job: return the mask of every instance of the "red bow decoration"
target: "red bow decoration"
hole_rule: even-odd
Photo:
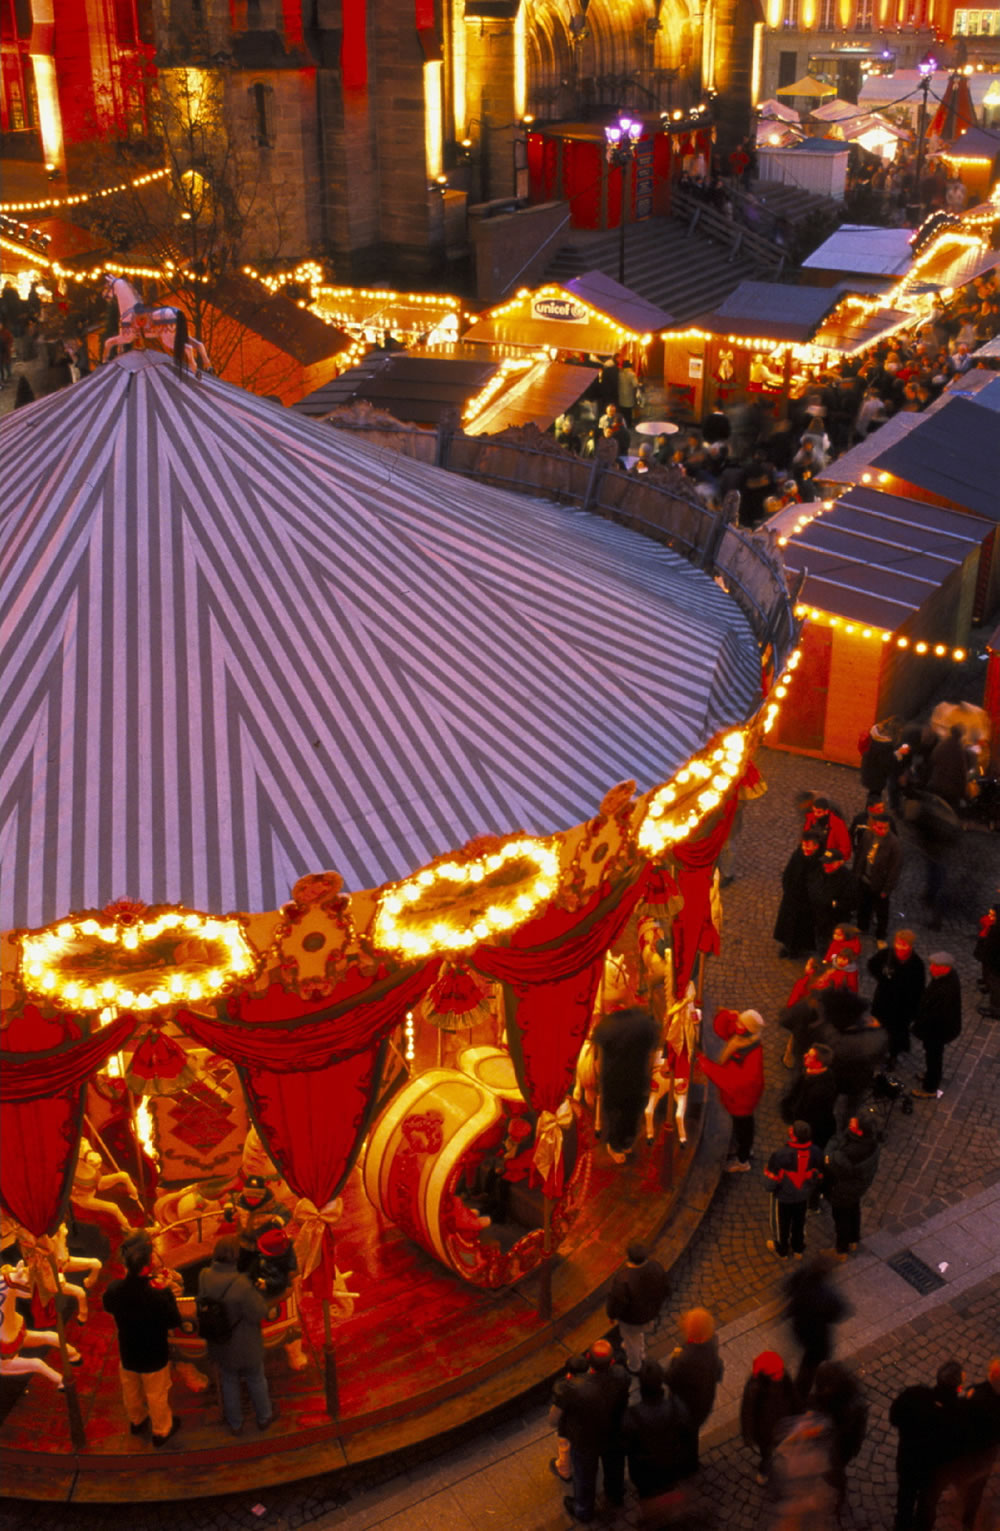
[[[643,900],[646,905],[652,907],[667,906],[680,898],[680,890],[678,884],[668,869],[664,866],[650,865],[643,890]]]

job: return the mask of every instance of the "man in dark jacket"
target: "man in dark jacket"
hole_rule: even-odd
[[[255,1410],[258,1428],[265,1431],[275,1418],[263,1365],[263,1344],[261,1326],[269,1308],[265,1297],[238,1268],[240,1246],[236,1236],[228,1235],[216,1240],[211,1267],[202,1270],[199,1279],[199,1296],[214,1299],[223,1304],[230,1331],[228,1340],[208,1343],[209,1358],[218,1366],[223,1412],[228,1427],[235,1436],[242,1432],[243,1418],[240,1383],[244,1380]]]
[[[926,982],[926,971],[923,961],[914,950],[915,936],[911,930],[901,929],[895,932],[891,947],[877,951],[868,963],[868,972],[877,982],[870,1008],[871,1013],[887,1031],[889,1039],[889,1065],[893,1067],[899,1055],[910,1051],[910,1027],[916,1015]]]
[[[837,1081],[832,1069],[833,1051],[827,1045],[820,1043],[809,1047],[805,1053],[801,1072],[792,1082],[781,1101],[781,1113],[783,1120],[790,1123],[798,1119],[808,1123],[812,1142],[822,1150],[836,1130],[834,1105],[838,1092]]]
[[[970,1389],[967,1395],[968,1407],[964,1417],[964,1449],[950,1476],[957,1489],[962,1512],[962,1531],[973,1531],[982,1499],[1000,1450],[1000,1357],[994,1357],[989,1364],[986,1379]]]
[[[945,1046],[960,1035],[962,1027],[962,1002],[960,979],[955,971],[951,954],[941,951],[931,954],[929,961],[930,980],[922,994],[911,1033],[924,1044],[925,1070],[921,1087],[912,1091],[913,1096],[927,1099],[936,1097],[941,1083]]]
[[[713,1316],[705,1309],[696,1307],[683,1314],[681,1321],[684,1344],[674,1350],[665,1368],[664,1377],[666,1384],[688,1409],[695,1436],[695,1445],[692,1471],[698,1467],[697,1435],[713,1408],[718,1383],[724,1374]]]
[[[617,1322],[625,1354],[627,1370],[637,1376],[645,1358],[646,1335],[650,1326],[658,1316],[669,1291],[668,1278],[662,1265],[648,1254],[646,1247],[640,1243],[630,1243],[626,1251],[626,1264],[615,1274],[605,1310],[609,1319]]]
[[[661,1039],[660,1028],[649,1009],[632,1006],[605,1015],[595,1028],[591,1039],[598,1055],[602,1115],[609,1155],[620,1164],[633,1147],[639,1133],[648,1096],[651,1065]]]
[[[756,1448],[760,1458],[756,1475],[758,1484],[764,1485],[767,1481],[774,1446],[780,1437],[782,1424],[800,1413],[801,1405],[797,1390],[787,1373],[782,1357],[774,1351],[764,1351],[756,1357],[742,1394],[740,1410],[740,1429],[745,1444]]]
[[[845,854],[838,848],[829,848],[822,853],[822,877],[809,879],[807,893],[812,911],[817,948],[821,954],[826,952],[836,926],[850,921],[856,907],[858,894],[856,880],[845,862]]]
[[[878,1141],[868,1120],[852,1116],[844,1130],[831,1139],[827,1146],[825,1161],[824,1192],[831,1208],[836,1236],[835,1249],[840,1260],[855,1251],[860,1241],[860,1202],[872,1185],[878,1167],[880,1151]]]
[[[641,1502],[668,1492],[693,1471],[696,1461],[696,1435],[687,1406],[664,1386],[663,1371],[657,1360],[646,1360],[639,1373],[639,1401],[628,1409],[624,1419],[623,1434],[630,1477]]]
[[[628,1397],[629,1381],[625,1369],[614,1365],[611,1349],[606,1341],[598,1341],[590,1352],[591,1369],[584,1375],[564,1378],[555,1385],[552,1402],[562,1413],[562,1432],[569,1441],[573,1492],[563,1500],[567,1512],[575,1519],[585,1523],[594,1519],[598,1466],[603,1460],[606,1495],[614,1502],[621,1503],[624,1496],[621,1428]]]
[[[804,1253],[804,1235],[807,1206],[812,1190],[820,1184],[823,1161],[821,1151],[812,1144],[808,1122],[796,1121],[791,1128],[787,1144],[772,1153],[764,1173],[771,1193],[771,1226],[774,1237],[767,1241],[767,1248],[780,1257],[786,1259],[790,1248],[795,1255]]]
[[[890,899],[901,875],[903,856],[900,841],[891,830],[889,816],[883,812],[869,815],[869,827],[861,834],[855,855],[854,872],[858,885],[858,927],[866,934],[874,914],[876,940],[885,942],[888,926]]]
[[[961,1396],[962,1368],[956,1361],[948,1361],[938,1369],[935,1387],[913,1385],[903,1390],[891,1403],[888,1422],[899,1434],[896,1465],[898,1486],[895,1531],[932,1531],[938,1500],[946,1484],[945,1471],[961,1453],[965,1402]]]
[[[821,992],[819,999],[825,1022],[822,1039],[833,1050],[833,1068],[838,1088],[838,1122],[842,1124],[856,1112],[871,1088],[875,1074],[883,1065],[888,1052],[888,1036],[879,1023],[866,1015],[867,1003],[862,997],[845,990],[826,989]]]
[[[831,1357],[833,1345],[833,1329],[853,1310],[830,1279],[834,1263],[830,1255],[820,1254],[791,1272],[785,1282],[786,1314],[795,1337],[803,1350],[795,1382],[801,1396],[807,1398],[820,1364]]]
[[[154,1246],[149,1234],[141,1230],[126,1237],[120,1250],[126,1269],[125,1278],[111,1282],[103,1295],[103,1308],[113,1316],[117,1328],[123,1398],[132,1435],[139,1435],[150,1425],[154,1447],[161,1447],[180,1429],[181,1419],[172,1415],[169,1400],[171,1373],[168,1348],[168,1332],[182,1323],[175,1296],[162,1269],[154,1270]]]
[[[805,830],[799,845],[791,855],[782,873],[782,895],[772,936],[781,944],[780,957],[795,958],[812,951],[816,945],[811,903],[807,889],[807,881],[820,866],[821,836],[817,830]]]

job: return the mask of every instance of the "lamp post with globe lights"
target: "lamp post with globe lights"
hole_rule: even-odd
[[[919,119],[918,141],[915,165],[915,198],[917,210],[917,223],[921,222],[923,214],[923,198],[921,188],[926,139],[928,114],[928,98],[933,76],[937,68],[937,60],[929,54],[917,64],[921,76],[920,87],[922,94]]]
[[[629,176],[629,166],[636,159],[637,146],[643,132],[643,123],[621,114],[617,123],[604,127],[606,142],[606,157],[609,165],[619,167],[621,174],[621,209],[619,235],[619,283],[625,286],[625,247]]]

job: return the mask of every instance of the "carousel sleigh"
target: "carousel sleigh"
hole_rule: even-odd
[[[510,1056],[498,1047],[483,1046],[464,1049],[453,1068],[434,1068],[413,1079],[394,1096],[370,1132],[363,1168],[363,1184],[371,1204],[424,1249],[465,1281],[493,1290],[514,1283],[539,1266],[546,1257],[543,1194],[531,1162],[534,1151],[534,1128],[518,1089]],[[564,1135],[564,1177],[562,1193],[551,1202],[551,1248],[555,1249],[580,1213],[590,1173],[591,1152],[579,1149],[575,1119]]]

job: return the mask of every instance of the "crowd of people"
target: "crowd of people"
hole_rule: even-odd
[[[571,1520],[587,1524],[596,1518],[599,1479],[606,1504],[617,1509],[625,1504],[626,1474],[639,1501],[644,1525],[665,1525],[683,1516],[690,1482],[699,1469],[699,1435],[712,1413],[724,1371],[713,1315],[699,1306],[679,1316],[680,1342],[664,1364],[645,1355],[645,1335],[657,1320],[668,1295],[667,1273],[643,1245],[631,1244],[613,1284],[606,1311],[618,1329],[569,1360],[553,1391],[550,1420],[557,1434],[550,1470],[568,1490],[562,1502]],[[741,1437],[752,1455],[757,1483],[769,1490],[775,1514],[772,1524],[783,1531],[826,1531],[846,1500],[849,1465],[858,1457],[867,1435],[870,1406],[858,1374],[833,1357],[836,1328],[851,1312],[831,1276],[831,1257],[820,1256],[795,1268],[784,1283],[784,1313],[800,1355],[794,1376],[782,1354],[769,1348],[756,1356],[742,1389],[739,1412]],[[910,1384],[892,1401],[888,1419],[898,1434],[896,1531],[932,1531],[938,1502],[947,1489],[954,1489],[964,1531],[973,1531],[990,1475],[1000,1450],[1000,1358],[993,1359],[985,1377],[970,1387],[958,1362],[944,1362],[933,1381]]]
[[[732,490],[739,493],[739,524],[752,529],[789,504],[812,501],[818,494],[817,481],[826,465],[897,413],[923,412],[950,383],[973,367],[972,352],[1000,332],[1000,278],[994,271],[973,281],[947,299],[939,296],[927,318],[816,375],[789,401],[787,415],[776,419],[765,391],[750,393],[745,401],[711,410],[700,424],[678,422],[676,433],[659,435],[653,443],[632,436],[642,403],[641,381],[626,357],[606,359],[585,398],[555,421],[555,439],[572,452],[592,456],[603,438],[613,442],[616,463],[639,475],[657,466],[679,468],[709,505],[718,510]]]

